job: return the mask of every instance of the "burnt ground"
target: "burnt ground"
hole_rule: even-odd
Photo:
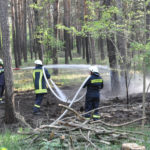
[[[61,103],[66,105],[67,104],[61,102],[55,98],[53,94],[49,91],[44,97],[41,107],[41,113],[39,116],[35,115],[33,115],[33,108],[35,97],[34,91],[26,91],[24,92],[16,92],[15,97],[15,103],[16,111],[20,113],[25,119],[28,124],[35,128],[42,124],[49,124],[54,121],[57,117],[59,117],[64,110],[65,109],[57,105]],[[130,95],[130,105],[128,109],[126,103],[126,98],[121,98],[117,97],[107,100],[101,100],[100,107],[104,107],[103,109],[100,110],[101,119],[106,122],[113,123],[118,123],[118,124],[127,122],[142,117],[142,94],[138,93],[140,94],[134,94]],[[3,103],[1,106],[0,104],[0,128],[4,128],[4,120],[3,122],[4,116],[4,109],[5,107]],[[150,98],[150,94],[148,94],[147,97],[146,109],[147,119],[147,123],[149,123],[150,121],[150,104],[149,106]],[[80,113],[84,113],[80,111],[81,106],[84,106],[84,99],[79,102],[75,103],[72,107]],[[13,128],[22,126],[22,124],[17,122],[14,126],[10,126]],[[70,90],[70,87],[66,87],[63,89],[68,90]],[[69,112],[68,111],[67,115],[74,115]],[[109,107],[105,107],[103,106],[111,106]]]

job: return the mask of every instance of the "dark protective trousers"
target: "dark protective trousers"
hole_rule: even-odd
[[[86,112],[90,111],[99,107],[99,103],[100,103],[99,97],[90,97],[86,96],[85,107],[85,112]],[[95,110],[93,114],[94,115],[98,115],[98,110]],[[88,118],[91,116],[91,113],[89,113],[84,116]]]
[[[0,85],[0,98],[1,100],[4,92],[5,86],[4,85]]]
[[[39,112],[40,110],[40,106],[42,102],[44,94],[36,94],[36,98],[35,103],[33,110],[33,112]]]

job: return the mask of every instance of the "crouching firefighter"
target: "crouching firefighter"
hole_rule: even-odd
[[[2,98],[3,96],[4,91],[5,87],[5,83],[4,72],[3,61],[4,60],[0,59],[0,104],[1,104],[5,103]]]
[[[90,113],[86,113],[85,116],[85,117],[89,119],[92,118],[93,118],[94,121],[99,119],[100,117],[99,112],[98,114],[98,110],[93,111],[95,112],[90,112],[89,111],[96,109],[99,107],[100,100],[100,96],[99,92],[103,87],[103,80],[99,74],[98,68],[96,66],[92,66],[89,68],[90,72],[91,77],[90,75],[90,77],[83,87],[83,88],[87,87],[86,97],[85,104],[85,112],[88,112]]]
[[[43,71],[42,67],[43,65],[41,60],[37,60],[34,62],[35,64],[36,65],[34,70],[33,71],[33,79],[35,91],[36,97],[35,103],[33,109],[33,114],[38,115],[40,114],[40,106],[42,102],[44,94],[48,93],[47,92],[46,83],[44,78]],[[50,75],[47,69],[45,68],[44,70],[47,78],[49,79],[50,77]]]

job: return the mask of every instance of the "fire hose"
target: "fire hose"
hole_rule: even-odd
[[[50,81],[56,90],[59,94],[58,96],[57,94],[52,88],[48,81],[47,76],[46,78],[44,67],[43,68],[43,74],[46,82],[49,88],[56,98],[61,101],[67,103],[71,103],[72,101],[67,98],[64,94],[63,92],[62,94],[62,92],[57,86],[51,78]],[[85,92],[83,95],[74,101],[75,102],[77,102],[81,100],[85,95]]]
[[[68,107],[71,107],[74,102],[75,102],[77,97],[84,85],[86,83],[90,76],[88,76],[81,85],[79,89],[77,91],[75,95],[71,101]],[[58,117],[51,125],[53,125],[65,115],[68,111],[69,110],[66,110],[62,113],[64,114],[60,114],[62,115]],[[47,84],[48,84],[48,85],[51,91],[52,88],[50,86],[45,73],[44,66],[43,67],[43,74]],[[54,93],[56,97],[57,94],[54,92],[53,95]],[[57,98],[61,99],[58,95]],[[53,90],[52,89],[52,91],[53,91]]]

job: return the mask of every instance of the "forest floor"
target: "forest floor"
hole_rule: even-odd
[[[44,97],[41,107],[41,114],[37,116],[33,114],[33,107],[35,99],[35,95],[34,91],[30,90],[30,91],[19,92],[15,92],[15,107],[16,111],[20,113],[25,119],[25,121],[29,124],[34,128],[38,127],[41,125],[45,124],[49,124],[51,123],[61,115],[64,110],[65,109],[57,105],[62,104],[67,105],[56,99],[53,94],[49,91]],[[129,96],[130,105],[127,109],[126,101],[126,97],[116,97],[103,100],[101,100],[100,105],[100,107],[103,107],[99,112],[102,120],[108,123],[115,124],[120,124],[134,120],[142,117],[142,94],[140,93],[138,94],[133,94]],[[149,105],[150,99],[150,94],[147,94],[146,113],[147,116],[146,123],[150,123],[150,103]],[[5,105],[3,104],[1,105],[0,106],[0,128],[4,130],[4,126],[6,127],[3,122]],[[73,104],[72,108],[73,108],[80,113],[84,113],[80,111],[82,106],[84,107],[84,97],[82,100],[78,102]],[[62,89],[66,91],[72,95],[71,92],[73,89],[73,87],[62,87]],[[19,127],[23,125],[19,123],[10,126],[13,130],[18,128]],[[70,112],[68,112],[67,115],[74,115]],[[108,106],[109,107],[104,107],[104,106]]]

